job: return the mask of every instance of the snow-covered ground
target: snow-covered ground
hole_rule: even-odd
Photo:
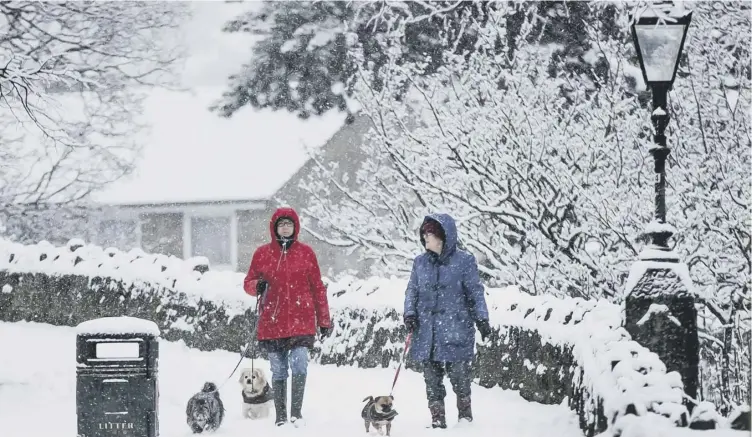
[[[70,437],[76,435],[75,390],[75,329],[35,323],[0,323],[0,437]],[[508,437],[580,437],[576,416],[564,406],[528,403],[515,392],[473,386],[475,422],[466,428],[453,428],[456,422],[455,399],[448,381],[447,411],[449,430],[434,430],[424,428],[429,421],[422,376],[415,372],[403,370],[395,390],[395,406],[399,413],[392,430],[392,435],[413,437],[441,435],[471,437],[495,437],[501,435]],[[310,364],[309,369],[309,384],[303,411],[308,423],[307,429],[275,428],[271,418],[263,423],[240,419],[241,401],[237,379],[234,375],[220,390],[227,412],[226,420],[216,436],[237,436],[262,435],[277,436],[300,435],[338,437],[366,435],[360,416],[363,397],[389,393],[395,369],[361,369]],[[166,437],[193,436],[186,424],[184,415],[186,400],[208,380],[222,383],[236,364],[239,355],[227,352],[203,352],[187,348],[184,344],[160,341],[160,435]],[[257,365],[268,371],[268,362],[257,360]]]

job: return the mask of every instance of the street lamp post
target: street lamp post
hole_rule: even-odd
[[[652,14],[642,15],[637,19],[633,18],[632,35],[645,83],[651,88],[653,99],[653,110],[651,118],[654,129],[654,145],[649,151],[654,158],[655,170],[655,206],[654,223],[666,225],[666,211],[665,192],[666,184],[665,163],[670,151],[666,142],[665,130],[670,118],[667,106],[668,93],[674,82],[692,13],[688,12],[674,17],[668,17],[674,21],[660,22],[665,19]],[[669,252],[668,241],[672,235],[671,227],[652,226],[647,232],[651,237],[651,242],[655,249],[665,252]]]
[[[625,327],[634,340],[659,355],[669,371],[676,371],[681,375],[685,394],[696,399],[698,381],[699,345],[697,330],[697,314],[693,289],[686,264],[681,262],[668,244],[675,230],[666,220],[666,173],[665,164],[670,152],[665,133],[669,120],[667,98],[674,81],[692,13],[673,9],[661,11],[649,10],[639,16],[632,16],[632,35],[644,80],[652,91],[653,107],[651,118],[654,130],[653,145],[648,149],[654,160],[655,192],[654,218],[644,229],[650,240],[631,269],[624,293]],[[687,401],[686,406],[691,411],[693,404]]]

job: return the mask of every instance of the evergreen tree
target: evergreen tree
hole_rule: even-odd
[[[230,88],[211,109],[228,118],[243,106],[250,105],[255,108],[283,109],[298,114],[302,119],[334,109],[349,113],[348,100],[353,93],[357,67],[351,53],[357,48],[364,53],[363,64],[374,72],[373,85],[380,90],[384,79],[379,76],[391,50],[400,50],[397,63],[427,62],[424,74],[431,74],[446,61],[447,54],[471,54],[477,42],[477,34],[468,30],[477,28],[469,22],[484,23],[493,4],[486,2],[361,2],[308,1],[274,2],[266,1],[259,9],[239,16],[224,27],[226,32],[248,32],[262,37],[253,48],[252,62],[247,63],[239,73],[230,77]],[[386,33],[397,28],[401,29],[402,39],[397,45],[385,38]],[[406,90],[400,89],[394,97],[399,98]]]

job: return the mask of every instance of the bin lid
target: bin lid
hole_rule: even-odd
[[[77,334],[147,334],[157,337],[161,334],[157,324],[152,321],[128,316],[119,316],[117,317],[105,317],[86,321],[79,324],[76,328]]]

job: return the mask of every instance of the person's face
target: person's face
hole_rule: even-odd
[[[425,233],[423,236],[424,238],[426,249],[431,251],[437,254],[441,254],[443,246],[443,241],[431,233]]]
[[[280,236],[285,238],[289,238],[293,235],[294,229],[294,224],[292,220],[287,219],[283,219],[278,222],[277,227],[277,232]]]

